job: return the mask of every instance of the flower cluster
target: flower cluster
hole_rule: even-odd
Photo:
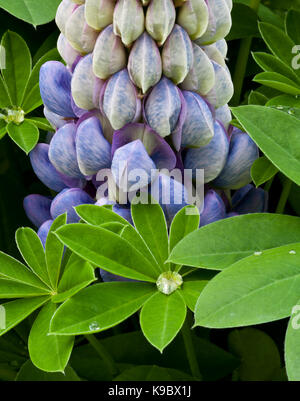
[[[159,189],[157,199],[162,205],[168,221],[187,203],[185,195],[185,182],[177,180],[167,173],[175,168],[180,170],[191,169],[193,179],[197,178],[196,171],[203,168],[206,194],[201,219],[201,226],[237,213],[266,211],[266,193],[247,184],[251,183],[250,168],[258,156],[258,148],[247,134],[230,125],[232,118],[228,104],[233,94],[233,84],[226,64],[227,46],[225,38],[231,27],[231,0],[63,0],[58,8],[56,22],[61,32],[57,46],[64,63],[53,61],[45,63],[40,70],[40,91],[45,106],[44,114],[56,131],[48,144],[42,142],[29,154],[33,169],[40,180],[58,195],[51,199],[38,195],[29,195],[23,203],[30,219],[39,229],[39,236],[44,242],[52,222],[59,214],[67,212],[68,223],[80,220],[72,207],[80,204],[95,203],[99,205],[112,204],[113,210],[131,222],[130,203],[119,202],[125,185],[127,190],[150,191],[155,184]],[[102,182],[97,173],[110,170],[117,189],[107,192],[97,193]],[[136,169],[143,169],[143,177],[130,179],[128,173]],[[237,190],[230,204],[225,196],[223,190]],[[170,191],[169,202],[162,204],[164,191]],[[173,201],[177,193],[182,195],[182,202]]]

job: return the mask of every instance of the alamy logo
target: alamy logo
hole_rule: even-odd
[[[292,54],[296,54],[296,55],[292,60],[292,67],[295,71],[296,70],[300,69],[300,45],[295,45],[292,49]]]
[[[6,311],[4,306],[2,305],[0,305],[0,330],[2,330],[6,329]]]

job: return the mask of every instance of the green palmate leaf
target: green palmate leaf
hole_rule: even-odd
[[[37,382],[45,381],[49,382],[50,381],[80,381],[80,379],[77,375],[75,371],[68,365],[64,373],[50,373],[40,370],[34,366],[32,362],[29,359],[22,367],[19,372],[16,378],[16,381],[39,381]]]
[[[132,204],[131,209],[132,219],[137,230],[144,240],[160,266],[161,271],[165,271],[169,269],[169,265],[164,264],[168,257],[168,237],[167,226],[163,210],[162,209],[159,204],[143,204],[139,203],[137,204]]]
[[[155,282],[157,278],[157,272],[155,267],[136,249],[126,240],[114,233],[100,227],[84,225],[85,224],[69,224],[56,231],[57,237],[74,252],[91,263],[112,273],[133,279],[145,281]]]
[[[245,326],[273,321],[288,317],[291,313],[292,307],[296,304],[300,294],[300,243],[267,250],[260,254],[252,255],[237,262],[211,280],[209,284],[205,287],[196,304],[195,315],[196,325],[218,328]]]
[[[9,135],[12,140],[27,154],[35,147],[38,141],[39,137],[39,131],[37,127],[31,122],[27,120],[19,125],[14,124],[16,123],[11,122],[8,124],[7,129]]]
[[[4,253],[0,251],[0,278],[5,279],[12,280],[24,284],[26,284],[44,291],[49,291],[49,288],[34,274],[24,265],[15,259]]]
[[[292,63],[293,56],[292,50],[295,45],[292,39],[291,39],[280,29],[271,24],[262,22],[259,25],[259,29],[262,36],[267,45],[273,54],[288,66],[291,67]]]
[[[69,298],[87,286],[95,280],[94,268],[87,262],[81,258],[74,254],[72,254],[65,268],[58,286],[58,294],[52,297],[52,302],[59,303]]]
[[[169,241],[169,247],[171,251],[178,242],[191,232],[196,230],[199,226],[200,220],[199,212],[196,206],[186,206],[179,211],[175,216],[171,224],[170,230]]]
[[[257,91],[251,91],[248,98],[248,104],[257,105],[264,105],[267,103],[268,99],[267,97]]]
[[[140,316],[140,322],[143,333],[149,342],[160,351],[162,352],[167,345],[175,338],[184,323],[186,315],[186,306],[184,301],[178,291],[176,291],[169,295],[168,296],[158,292],[153,295],[143,306]]]
[[[49,286],[50,284],[45,257],[45,254],[43,246],[40,240],[35,231],[30,228],[26,227],[27,228],[19,228],[16,232],[16,242],[19,250],[23,258],[31,269],[43,282]]]
[[[40,25],[49,22],[54,19],[57,8],[61,0],[43,0],[43,7],[41,7],[40,0],[30,0],[32,1],[22,0],[15,1],[7,0],[0,0],[0,7],[12,14],[16,17],[34,25]]]
[[[32,69],[30,76],[25,89],[24,97],[22,101],[22,107],[26,113],[28,113],[38,107],[37,104],[42,104],[42,100],[40,95],[39,86],[39,74],[41,66],[48,61],[53,60],[58,60],[60,57],[57,49],[52,49],[39,59]]]
[[[253,164],[251,168],[251,175],[252,179],[256,186],[257,187],[258,187],[268,181],[273,177],[274,177],[278,170],[269,160],[269,159],[264,156],[256,160]]]
[[[28,341],[29,352],[31,360],[36,367],[47,372],[64,372],[66,365],[67,365],[73,348],[74,340],[74,336],[64,336],[48,335],[51,319],[56,310],[56,305],[52,303],[47,303],[42,309],[36,319],[31,329]],[[47,350],[47,352],[41,352],[41,350]]]
[[[158,275],[162,272],[159,265],[157,261],[146,244],[144,240],[136,230],[135,228],[130,225],[126,225],[120,235],[123,239],[127,240],[132,246],[145,256],[148,261],[154,266],[156,271]]]
[[[290,9],[286,15],[285,24],[285,29],[288,36],[293,40],[295,44],[300,44],[300,31],[299,26],[300,12],[292,9]]]
[[[284,107],[295,108],[300,108],[300,98],[294,96],[288,95],[279,95],[281,96],[277,96],[269,100],[266,104],[266,106]]]
[[[51,298],[47,296],[41,296],[43,297],[38,297],[26,299],[17,300],[2,304],[5,309],[5,328],[0,329],[0,336],[4,334],[13,328],[26,318],[33,312],[47,302]]]
[[[4,299],[17,298],[24,298],[38,296],[46,295],[47,293],[45,290],[35,287],[22,283],[11,280],[4,279],[0,278],[0,298]]]
[[[148,365],[140,365],[127,369],[115,378],[114,381],[193,381],[194,379],[193,377],[185,373],[178,370],[169,368],[165,368],[153,365],[152,366]]]
[[[300,379],[300,329],[299,321],[300,313],[299,315],[300,307],[299,302],[292,307],[291,313],[291,318],[289,322],[286,334],[285,341],[285,358],[287,374],[290,381],[299,381]]]
[[[40,117],[33,117],[24,120],[33,123],[37,127],[45,131],[54,131],[54,129],[48,121],[47,119]]]
[[[290,79],[293,83],[294,79],[298,84],[299,86],[299,79],[294,71],[291,66],[288,66],[279,59],[276,57],[270,54],[261,52],[254,52],[256,53],[252,53],[253,57],[256,62],[264,71],[269,72],[274,72],[280,74],[280,75]]]
[[[252,138],[267,157],[271,160],[273,164],[289,178],[300,185],[300,139],[299,135],[300,121],[296,118],[279,110],[274,109],[261,106],[242,106],[237,108],[232,109],[233,113],[242,125],[245,130]]]
[[[296,95],[300,94],[300,89],[293,81],[278,73],[274,72],[262,72],[264,73],[257,74],[253,80],[253,81],[270,87],[291,95]]]
[[[100,207],[96,205],[80,205],[76,207],[76,212],[82,220],[91,225],[100,226],[106,223],[114,222],[118,222],[124,225],[130,225],[130,223],[122,217],[115,213],[111,210],[106,207]]]
[[[192,312],[193,311],[195,310],[195,306],[200,294],[209,281],[207,280],[196,281],[196,280],[189,281],[185,280],[181,288],[181,294],[186,304]]]
[[[59,279],[64,248],[63,244],[60,242],[54,233],[58,228],[66,224],[67,219],[67,215],[64,214],[57,217],[52,224],[49,232],[47,238],[45,246],[45,251],[47,267],[48,274],[52,287],[56,290],[58,282]]]
[[[239,260],[257,252],[287,244],[298,242],[300,237],[300,219],[296,217],[284,215],[265,213],[267,214],[253,214],[238,216],[216,222],[203,227],[184,238],[173,250],[169,258],[171,262],[210,269],[222,270]]]
[[[3,79],[1,75],[0,77],[0,107],[3,108],[7,107],[11,105],[11,101],[7,92],[7,89]],[[1,51],[4,51],[0,49],[0,61],[1,59]]]
[[[272,338],[262,331],[254,328],[246,328],[241,330],[235,330],[230,333],[228,338],[229,350],[241,360],[241,364],[235,373],[235,379],[243,381],[271,381],[277,373],[281,366],[280,356],[278,348]]]
[[[56,312],[52,320],[50,329],[51,333],[63,335],[69,335],[88,334],[105,330],[118,324],[139,310],[148,298],[152,296],[156,289],[153,285],[147,283],[117,282],[112,283],[102,283],[93,285],[83,290],[65,302]]]
[[[9,94],[11,101],[11,105],[16,106],[20,106],[23,98],[26,85],[30,75],[32,62],[30,52],[25,41],[15,32],[8,31],[3,36],[1,44],[5,51],[5,68],[1,69]],[[0,1],[0,7],[1,5],[1,0]]]
[[[26,96],[26,97],[23,102],[22,107],[25,113],[27,114],[39,107],[43,104],[40,94],[39,83],[36,83],[34,87],[30,90]]]
[[[102,226],[102,228],[105,228],[104,224],[113,223],[113,222],[121,224],[125,227],[120,234],[122,238],[126,240],[135,248],[145,256],[156,268],[159,273],[160,271],[158,264],[156,260],[143,239],[127,220],[115,213],[111,210],[106,207],[101,207],[93,205],[81,205],[76,207],[76,211],[80,218],[89,224],[98,226]]]

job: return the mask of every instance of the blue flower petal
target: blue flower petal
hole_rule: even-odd
[[[50,229],[53,222],[53,220],[47,220],[42,224],[37,233],[45,249],[45,246],[48,234]]]
[[[211,190],[209,190],[206,194],[204,200],[204,207],[202,212],[200,216],[200,225],[201,227],[211,223],[217,221],[226,217],[226,210],[225,205],[222,199],[215,191]]]
[[[243,190],[243,188],[237,191],[233,198],[235,202],[234,211],[240,214],[255,213],[262,213],[267,211],[268,205],[268,193],[261,188],[256,188],[251,185],[248,185],[251,187],[249,191],[237,202],[236,201],[239,192]]]
[[[112,173],[116,184],[125,191],[132,191],[137,190],[146,186],[152,181],[152,170],[156,169],[155,163],[153,161],[149,156],[141,140],[138,139],[117,149],[114,154],[111,167]],[[138,177],[139,171],[141,174],[140,178]],[[132,177],[129,175],[133,174]]]
[[[30,159],[32,167],[34,171],[37,176],[46,186],[55,191],[58,192],[65,188],[67,186],[59,173],[51,163],[48,156],[49,148],[49,144],[39,143],[30,153]]]
[[[214,122],[212,114],[209,107],[205,101],[197,93],[186,91],[182,91],[185,100],[187,105],[187,115],[184,123],[182,129],[182,147],[199,147],[207,145],[210,142],[214,135]]]
[[[76,138],[76,125],[73,123],[69,123],[58,130],[52,139],[50,144],[49,153],[49,158],[51,162],[59,172],[73,178],[84,178],[83,174],[80,172],[77,160],[75,140]]]
[[[185,169],[193,169],[193,178],[196,178],[196,169],[204,169],[204,177],[205,183],[210,182],[218,176],[222,170],[226,162],[229,148],[229,143],[227,135],[223,127],[216,121],[214,125],[214,136],[208,145],[199,148],[193,149],[188,149],[185,156],[184,161],[184,165]]]
[[[24,198],[23,205],[26,214],[29,219],[35,226],[39,227],[47,220],[51,219],[50,208],[52,200],[42,195],[32,194]]]
[[[71,103],[71,83],[72,75],[63,64],[57,61],[48,61],[41,67],[39,80],[40,86],[40,91],[43,102],[47,109],[56,114],[66,117],[76,117],[73,111]]]
[[[97,117],[90,117],[82,122],[77,129],[76,142],[76,146],[77,158],[80,170],[83,174],[87,176],[96,174],[99,170],[110,167],[111,163],[111,146],[104,136],[100,122]]]
[[[58,217],[58,216],[67,212],[67,223],[77,223],[80,219],[75,211],[74,207],[83,204],[93,204],[94,200],[84,191],[78,188],[73,188],[71,189],[64,190],[56,196],[52,202],[50,211],[53,220]]]
[[[167,78],[163,77],[154,87],[151,91],[149,95],[145,100],[144,111],[144,117],[149,126],[155,130],[161,137],[165,137],[171,134],[175,130],[181,111],[181,101],[178,88]]]
[[[170,145],[153,130],[145,124],[135,123],[131,123],[133,124],[128,124],[120,130],[116,131],[113,136],[112,149],[112,155],[119,148],[135,140],[140,139],[148,153],[158,169],[165,168],[171,170],[175,167],[176,163],[176,157]]]
[[[219,176],[214,180],[213,185],[220,188],[233,189],[238,189],[250,183],[252,179],[250,173],[252,164],[259,156],[258,148],[252,139],[246,134],[236,129],[231,136],[229,152],[225,166]]]

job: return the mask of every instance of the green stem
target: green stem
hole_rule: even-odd
[[[264,187],[264,190],[267,192],[269,192],[275,177],[274,175],[269,181],[268,180]]]
[[[189,319],[187,318],[181,330],[181,331],[183,338],[186,351],[186,353],[190,368],[192,374],[195,379],[201,380],[202,375],[201,374],[196,356],[196,354],[191,333],[191,329],[189,323]]]
[[[85,335],[85,337],[93,348],[94,348],[97,353],[103,361],[104,361],[112,376],[113,377],[115,377],[119,372],[114,360],[113,359],[106,349],[101,343],[95,336],[91,334],[92,335]]]
[[[283,184],[283,188],[281,194],[276,210],[276,213],[281,214],[283,213],[289,196],[291,189],[292,185],[292,181],[288,179],[286,179]]]
[[[252,37],[248,37],[241,40],[235,69],[233,77],[233,82],[235,91],[231,102],[233,106],[239,105],[241,97],[246,70],[252,43]],[[251,7],[257,13],[261,0],[251,0],[250,5],[250,9]]]

